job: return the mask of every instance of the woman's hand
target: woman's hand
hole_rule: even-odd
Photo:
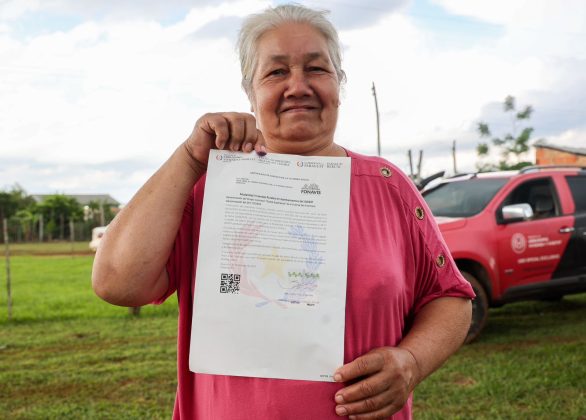
[[[338,391],[335,396],[336,405],[336,413],[340,416],[350,416],[350,419],[380,419],[387,418],[402,408],[418,381],[419,376],[417,362],[412,354],[407,350],[396,347],[381,347],[373,350],[336,370],[334,377],[336,382],[356,382]]]
[[[255,118],[252,114],[232,112],[224,112],[220,113],[209,113],[202,116],[196,123],[192,133],[184,144],[189,154],[199,164],[207,167],[208,158],[210,149],[221,149],[235,151],[251,152],[253,149],[261,155],[266,154],[265,142],[261,132],[256,127],[256,122]]]

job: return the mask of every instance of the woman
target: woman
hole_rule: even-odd
[[[338,114],[340,86],[344,79],[336,31],[321,13],[299,6],[281,6],[247,18],[242,28],[239,43],[243,81],[254,114],[228,112],[203,115],[189,137],[141,189],[112,223],[95,258],[92,285],[99,296],[113,304],[133,306],[162,301],[177,290],[179,303],[178,384],[174,418],[221,419],[322,419],[349,416],[356,419],[393,418],[411,418],[411,394],[416,385],[442,364],[462,344],[470,322],[472,289],[458,272],[423,201],[411,183],[397,168],[380,158],[368,158],[345,150],[333,141]],[[335,383],[234,377],[191,373],[188,368],[194,278],[206,167],[210,148],[262,153],[269,152],[321,156],[351,156],[352,166],[345,344],[345,364],[334,373]]]

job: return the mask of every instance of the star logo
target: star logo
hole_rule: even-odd
[[[264,271],[261,275],[261,278],[269,277],[272,273],[281,279],[285,279],[284,271],[284,267],[285,263],[279,255],[277,249],[273,248],[271,256],[258,257],[263,260],[265,265]]]

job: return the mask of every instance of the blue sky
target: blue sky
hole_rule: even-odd
[[[108,193],[124,203],[188,135],[197,118],[205,112],[228,110],[246,111],[250,108],[242,91],[234,43],[239,23],[245,15],[279,3],[263,0],[199,1],[175,0],[166,1],[62,0],[3,0],[0,9],[0,189],[19,183],[28,193]],[[371,84],[376,82],[380,112],[383,156],[407,171],[407,149],[424,150],[423,175],[451,167],[451,144],[457,140],[459,169],[473,170],[476,162],[475,149],[479,139],[474,129],[478,121],[487,121],[497,135],[510,129],[510,120],[502,113],[501,103],[505,96],[514,94],[520,106],[531,104],[536,110],[531,124],[535,129],[535,140],[543,138],[552,143],[586,148],[586,2],[579,0],[556,2],[545,0],[361,0],[301,1],[308,6],[329,9],[344,48],[344,66],[349,78],[344,90],[336,141],[345,147],[364,154],[376,154],[376,127]]]

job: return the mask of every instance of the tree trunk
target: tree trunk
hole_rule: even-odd
[[[129,307],[129,314],[132,316],[139,316],[140,314],[141,307],[139,306],[137,307]]]
[[[43,242],[44,230],[44,217],[42,213],[41,213],[39,217],[39,242]]]
[[[105,220],[104,209],[104,205],[101,201],[100,204],[100,226],[105,226]]]

